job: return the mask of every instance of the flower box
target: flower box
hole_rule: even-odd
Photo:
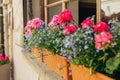
[[[45,48],[47,49],[42,49],[42,60],[46,65],[52,69],[57,73],[64,77],[65,80],[70,80],[69,78],[68,71],[69,73],[68,67],[68,63],[67,59],[73,63],[74,64],[79,65],[83,65],[90,68],[92,72],[97,71],[102,72],[117,80],[119,80],[120,79],[118,76],[120,72],[120,24],[116,19],[111,20],[109,23],[101,22],[103,21],[99,22],[93,21],[95,20],[95,16],[89,17],[84,20],[78,27],[73,17],[71,11],[65,9],[60,13],[57,15],[53,16],[53,18],[50,23],[46,26],[42,20],[38,18],[33,19],[28,21],[26,26],[25,29],[25,49],[29,51],[31,47],[40,47]],[[104,79],[100,78],[101,74],[97,73],[97,72],[92,75],[90,75],[89,69],[78,66],[78,70],[76,67],[74,73],[74,67],[72,70],[73,80],[112,80],[108,77],[107,79]],[[36,57],[41,59],[41,53],[39,56],[38,53],[40,51],[34,50],[30,50],[34,52]],[[95,77],[98,79],[93,79],[95,75],[99,75],[99,77]],[[89,73],[82,73],[83,70]],[[65,68],[66,72],[62,72]],[[82,76],[77,75],[78,74],[82,74]],[[86,79],[82,78],[83,75]],[[54,53],[58,54],[56,55],[52,54]]]
[[[47,66],[53,70],[61,76],[66,80],[71,80],[71,76],[69,74],[69,64],[66,58],[62,56],[56,55],[58,54],[55,55],[46,49],[42,49],[45,50],[43,52],[43,56],[44,62]]]
[[[31,54],[35,57],[40,61],[42,62],[43,60],[42,53],[40,53],[40,50],[42,49],[38,48],[31,48]]]
[[[3,64],[5,65],[0,65],[0,80],[10,80],[10,64]]]
[[[98,72],[96,72],[92,74],[90,74],[90,72],[89,68],[84,67],[80,65],[77,65],[71,64],[72,76],[72,80],[115,80],[113,79]]]

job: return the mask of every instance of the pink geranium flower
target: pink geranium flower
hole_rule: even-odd
[[[26,25],[25,28],[26,31],[30,31],[32,28],[32,26],[30,25]]]
[[[102,44],[110,43],[110,41],[112,38],[112,34],[111,34],[108,32],[101,32],[101,36]]]
[[[63,31],[64,34],[66,35],[71,34],[75,32],[76,32],[77,28],[73,25],[69,25],[71,26],[66,26]]]
[[[27,22],[27,26],[28,25],[32,26],[32,20],[30,20]]]
[[[5,58],[6,61],[9,61],[9,57],[8,54]]]
[[[28,25],[25,27],[26,32],[24,33],[30,35],[32,34],[31,30],[33,29],[32,26]]]
[[[52,26],[52,27],[56,26],[59,22],[58,21],[58,17],[60,16],[56,15],[54,16],[53,17],[53,18],[49,24],[48,25],[48,26]]]
[[[59,16],[59,23],[64,24],[67,22],[71,22],[73,18],[71,11],[70,11],[66,9],[60,13]]]
[[[102,46],[101,47],[101,43],[97,42],[95,42],[95,46],[97,50],[100,50]]]
[[[102,32],[99,34],[95,35],[95,45],[96,49],[98,49],[99,50],[102,45],[104,45],[109,44],[112,38],[112,34],[111,34],[108,32],[104,32],[106,31]]]
[[[88,19],[85,20],[81,23],[82,27],[83,28],[87,27],[91,27],[95,24],[94,23],[92,20]]]
[[[101,32],[109,30],[109,26],[104,22],[98,22],[94,27],[94,32]]]
[[[42,23],[42,22],[43,21],[38,18],[34,18],[34,19],[28,21],[26,26],[25,29],[26,30],[25,34],[31,35],[32,33],[32,29],[38,29]]]
[[[30,35],[32,35],[32,32],[30,31],[26,31],[25,34]]]
[[[0,61],[3,61],[4,59],[2,52],[0,55]]]
[[[42,22],[39,18],[35,18],[32,20],[32,24],[33,28],[38,29],[40,26]]]
[[[101,37],[101,35],[97,34],[99,35],[95,35],[95,42],[99,42],[97,43],[102,42]]]

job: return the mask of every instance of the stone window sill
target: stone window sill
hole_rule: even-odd
[[[23,55],[27,61],[28,65],[29,63],[30,65],[39,75],[39,76],[38,80],[42,80],[40,78],[43,77],[45,78],[43,80],[65,80],[56,73],[49,68],[43,63],[37,60],[33,55],[28,52],[27,53],[24,49],[22,52],[23,52]]]

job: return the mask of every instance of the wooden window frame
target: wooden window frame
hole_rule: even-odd
[[[62,0],[58,1],[48,4],[48,0],[44,0],[44,10],[45,8],[44,13],[44,17],[46,18],[44,18],[46,25],[48,22],[48,8],[49,8],[62,4],[62,10],[66,9],[67,4],[65,4],[71,0]]]
[[[42,6],[41,8],[43,12],[43,14],[41,14],[43,20],[44,20],[47,25],[48,21],[48,8],[56,6],[62,4],[62,10],[65,10],[63,9],[68,8],[66,6],[68,5],[66,3],[70,1],[73,1],[71,0],[62,0],[58,1],[48,4],[47,5],[48,1],[49,0],[42,0],[42,4],[43,8]],[[100,0],[96,0],[96,16],[97,22],[101,21],[101,1]],[[44,19],[43,17],[44,15]],[[43,11],[43,9],[44,9],[44,10]]]
[[[101,21],[101,0],[96,0],[96,16],[97,22]]]

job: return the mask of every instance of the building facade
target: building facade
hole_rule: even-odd
[[[100,0],[58,0],[60,1],[56,0],[3,0],[1,4],[2,4],[3,12],[3,17],[4,15],[3,21],[3,25],[4,31],[0,34],[4,34],[4,44],[5,50],[4,48],[5,54],[9,54],[11,59],[11,64],[14,76],[12,76],[14,80],[63,80],[62,78],[57,75],[53,72],[51,72],[44,70],[37,65],[36,64],[37,62],[35,61],[36,63],[31,62],[30,60],[32,60],[29,56],[25,55],[26,53],[25,54],[23,50],[24,34],[24,26],[25,26],[27,21],[33,18],[38,17],[45,21],[47,25],[47,23],[52,19],[52,16],[57,14],[63,10],[63,9],[67,8],[72,11],[74,19],[75,19],[78,24],[87,17],[89,16],[96,15],[97,22],[98,21],[100,21]],[[0,22],[0,26],[2,26],[1,24]],[[54,74],[57,76],[53,76]],[[54,77],[49,76],[51,75]],[[46,74],[49,73],[51,74]],[[42,65],[41,67],[43,67]]]

